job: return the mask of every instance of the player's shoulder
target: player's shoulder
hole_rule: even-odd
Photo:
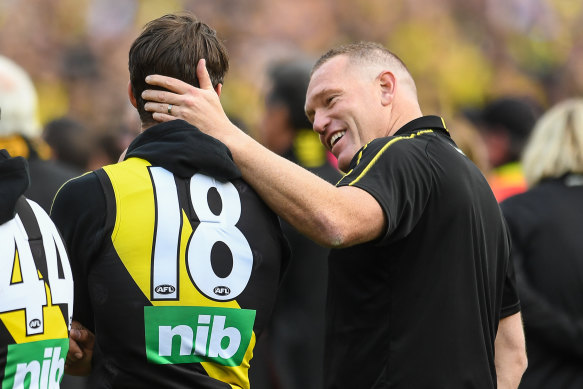
[[[87,172],[87,173],[69,180],[64,183],[57,192],[54,198],[51,213],[51,215],[56,208],[62,208],[66,209],[81,203],[86,204],[94,202],[97,196],[103,196],[103,191],[98,177],[95,172]]]

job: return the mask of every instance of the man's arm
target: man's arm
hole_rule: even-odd
[[[197,68],[201,89],[172,78],[157,75],[146,78],[149,84],[161,86],[176,93],[151,90],[145,91],[142,96],[147,100],[162,102],[158,103],[147,102],[146,110],[155,111],[154,118],[161,121],[166,121],[178,118],[184,119],[208,134],[222,141],[230,150],[245,179],[274,211],[305,235],[323,246],[332,247],[344,247],[372,240],[382,235],[386,225],[386,217],[380,205],[372,195],[361,189],[349,186],[337,188],[303,168],[273,153],[261,145],[231,123],[223,111],[219,98],[212,86],[202,59]],[[173,116],[160,113],[165,111],[168,103],[173,104]]]
[[[522,376],[527,366],[527,360],[523,327],[520,313],[517,313],[500,320],[498,330],[495,341],[495,363],[498,385],[498,389],[514,389],[518,387]]]

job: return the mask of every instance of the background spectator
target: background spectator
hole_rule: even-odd
[[[44,128],[43,133],[43,138],[50,147],[52,151],[53,158],[64,163],[80,172],[86,172],[88,165],[92,147],[90,135],[87,128],[79,121],[68,117],[64,117],[50,121]]]
[[[583,99],[573,99],[560,103],[546,113],[539,120],[525,149],[522,161],[526,179],[530,188],[527,192],[507,199],[501,205],[511,231],[518,289],[523,313],[528,355],[528,368],[522,379],[520,389],[578,389],[583,387],[583,258],[583,130]]]
[[[527,98],[508,96],[504,96],[491,101],[480,111],[474,114],[472,118],[480,132],[487,150],[488,163],[491,168],[487,175],[488,180],[497,200],[501,201],[510,196],[526,190],[526,185],[519,161],[521,152],[539,114],[536,104]]]
[[[0,105],[2,117],[0,121],[0,149],[6,149],[12,157],[20,156],[25,157],[28,161],[31,183],[24,196],[36,202],[48,212],[52,203],[52,199],[59,188],[64,182],[78,174],[78,172],[56,161],[48,161],[49,151],[47,146],[39,140],[41,129],[37,119],[37,97],[35,88],[27,73],[18,65],[7,57],[0,56]]]
[[[270,343],[268,347],[273,358],[265,362],[273,364],[278,388],[287,389],[319,389],[323,386],[322,374],[324,351],[324,321],[327,280],[327,256],[330,250],[311,241],[286,222],[282,220],[282,228],[292,250],[291,261],[279,291],[270,329],[266,342]],[[336,183],[341,176],[338,170],[329,163],[326,150],[319,140],[318,135],[313,131],[304,111],[306,94],[313,62],[306,59],[276,61],[268,69],[268,85],[265,101],[265,110],[259,126],[259,139],[266,147],[332,183]],[[252,382],[263,383],[264,387],[271,389],[273,384],[266,378]],[[261,369],[261,365],[255,363],[254,367]]]

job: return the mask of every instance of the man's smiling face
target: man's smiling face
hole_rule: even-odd
[[[322,144],[337,157],[339,168],[346,173],[353,157],[362,146],[374,139],[383,135],[383,121],[381,111],[382,107],[378,82],[367,70],[360,70],[356,64],[352,64],[347,56],[339,55],[330,59],[319,67],[312,76],[307,93],[305,110],[315,132],[319,134]]]

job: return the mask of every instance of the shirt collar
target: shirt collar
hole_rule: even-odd
[[[445,125],[443,118],[436,116],[432,115],[428,115],[417,118],[409,122],[399,129],[393,136],[401,136],[408,133],[415,132],[420,130],[427,129],[439,130],[441,131],[449,136],[449,133]]]

